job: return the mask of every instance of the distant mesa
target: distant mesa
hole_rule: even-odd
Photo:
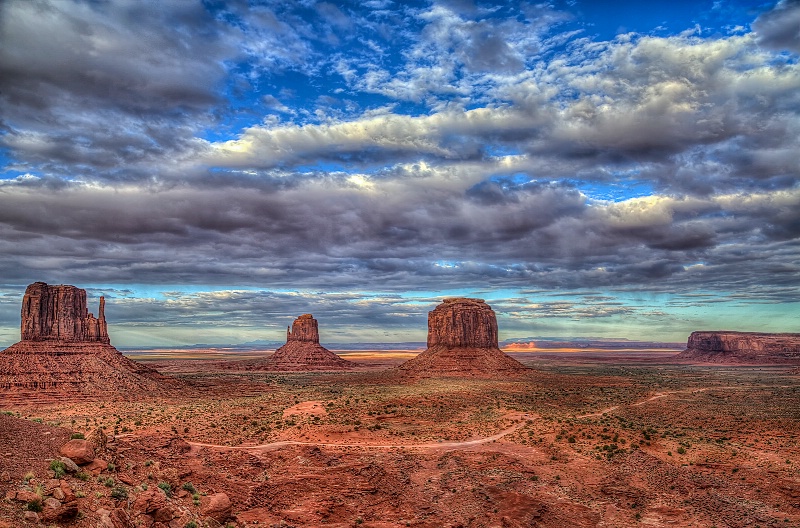
[[[304,314],[295,319],[291,327],[287,329],[287,339],[286,344],[277,349],[271,357],[265,360],[251,360],[232,362],[228,368],[240,368],[248,370],[287,371],[322,371],[351,370],[355,365],[351,362],[346,360],[320,345],[318,322],[311,314]]]
[[[493,378],[524,375],[529,369],[500,350],[498,346],[498,328],[495,313],[484,300],[467,298],[447,298],[428,315],[428,348],[421,354],[396,368],[408,375],[416,377],[437,377],[441,376]]]
[[[87,310],[86,291],[71,285],[49,285],[43,282],[37,282],[27,287],[21,309],[21,341],[0,352],[0,400],[19,403],[41,403],[53,398],[71,394],[85,396],[93,395],[131,397],[143,392],[152,393],[161,391],[166,383],[178,382],[125,357],[110,344],[105,316],[105,299],[101,297],[97,318]]]
[[[686,350],[677,355],[677,359],[690,361],[729,364],[800,364],[800,333],[766,333],[723,331],[696,331],[691,334],[688,340]]]

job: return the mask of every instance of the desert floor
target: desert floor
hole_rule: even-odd
[[[52,478],[48,466],[60,439],[101,428],[112,438],[102,456],[109,463],[85,481],[69,477],[81,512],[71,527],[97,527],[97,512],[122,508],[130,512],[138,494],[163,482],[169,485],[177,514],[170,527],[203,521],[189,487],[201,496],[224,491],[234,504],[230,526],[494,527],[645,526],[800,527],[800,376],[785,367],[725,367],[669,364],[670,352],[630,351],[622,352],[590,351],[513,354],[534,369],[526,380],[403,379],[386,370],[414,353],[358,352],[347,358],[360,363],[360,370],[344,374],[239,372],[224,369],[225,354],[206,360],[161,352],[148,358],[148,364],[185,382],[185,389],[168,395],[128,395],[128,399],[37,402],[0,407],[32,428],[0,432],[0,496]],[[0,500],[0,517],[11,526],[26,526],[19,502]]]

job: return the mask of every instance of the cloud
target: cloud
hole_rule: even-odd
[[[583,23],[549,5],[521,6],[450,1],[422,5],[264,2],[249,9],[242,3],[163,2],[145,9],[135,2],[11,1],[0,6],[0,159],[5,165],[0,185],[0,271],[10,291],[35,280],[121,287],[145,283],[175,290],[169,324],[184,327],[192,310],[215,329],[228,323],[211,308],[215,302],[232,313],[229,324],[236,328],[271,303],[295,314],[292,301],[311,308],[310,292],[322,292],[337,326],[349,317],[370,317],[366,306],[377,305],[374,329],[396,317],[422,318],[401,296],[408,292],[499,290],[511,298],[524,289],[681,297],[702,291],[719,296],[736,294],[736,302],[795,303],[799,236],[800,67],[796,59],[796,2],[782,2],[731,34],[694,29],[675,34],[631,32],[603,41],[583,34]],[[524,301],[556,319],[615,320],[657,317],[657,305],[585,298],[584,303],[549,304],[527,297]],[[148,308],[159,314],[161,300],[125,298],[123,320],[144,324]],[[536,312],[510,303],[505,311]]]
[[[752,25],[758,37],[759,44],[772,49],[785,50],[800,54],[800,3],[796,0],[781,0],[774,8],[758,17]]]

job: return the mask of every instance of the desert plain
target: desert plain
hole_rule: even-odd
[[[409,378],[393,368],[414,355],[415,351],[381,351],[341,354],[357,365],[353,371],[284,373],[230,370],[233,353],[216,352],[211,360],[201,353],[161,350],[131,354],[139,361],[177,380],[178,385],[161,393],[4,400],[0,406],[0,492],[2,496],[63,482],[76,499],[78,514],[65,526],[162,526],[500,527],[633,526],[800,527],[800,386],[797,368],[784,366],[712,365],[675,363],[676,351],[531,351],[510,354],[531,369],[521,379]],[[89,467],[54,482],[50,462],[59,457],[58,448],[74,434],[90,437],[100,430],[108,440]],[[0,502],[0,527],[27,526],[25,504],[9,498]],[[208,499],[224,492],[230,502],[230,511],[216,521]],[[147,508],[167,505],[170,518],[157,519]],[[153,490],[169,490],[163,504],[150,505]],[[252,352],[248,360],[270,353]]]

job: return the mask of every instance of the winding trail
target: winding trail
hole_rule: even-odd
[[[455,442],[433,442],[414,444],[391,444],[353,443],[336,443],[290,440],[285,440],[256,445],[245,445],[235,446],[189,441],[193,452],[202,447],[230,450],[248,450],[269,451],[292,445],[306,446],[375,449],[424,449],[431,450],[467,448],[496,441],[518,430],[527,424],[529,420],[539,419],[537,414],[512,412],[505,415],[504,419],[519,420],[519,422],[491,436],[471,440]],[[576,418],[586,418],[600,416],[623,407],[633,407],[643,405],[655,400],[675,394],[686,393],[692,394],[714,389],[739,387],[703,387],[671,391],[659,392],[643,400],[629,404],[622,404],[609,407],[596,412],[576,416]]]
[[[466,448],[496,441],[514,432],[527,425],[528,421],[539,417],[528,413],[512,413],[503,418],[520,420],[519,422],[491,436],[471,440],[455,442],[434,442],[414,444],[381,444],[359,443],[334,443],[286,440],[251,446],[230,446],[207,443],[188,441],[193,449],[204,447],[231,450],[256,450],[267,451],[293,445],[327,447],[345,447],[387,449],[427,449],[432,450]]]
[[[727,388],[725,387],[706,387],[704,388],[696,388],[663,392],[660,392],[650,397],[632,404],[622,404],[606,408],[596,412],[577,416],[575,418],[584,418],[600,416],[606,413],[611,412],[622,407],[631,407],[640,406],[660,398],[664,398],[673,394],[686,393],[693,394],[706,391],[713,388]]]

